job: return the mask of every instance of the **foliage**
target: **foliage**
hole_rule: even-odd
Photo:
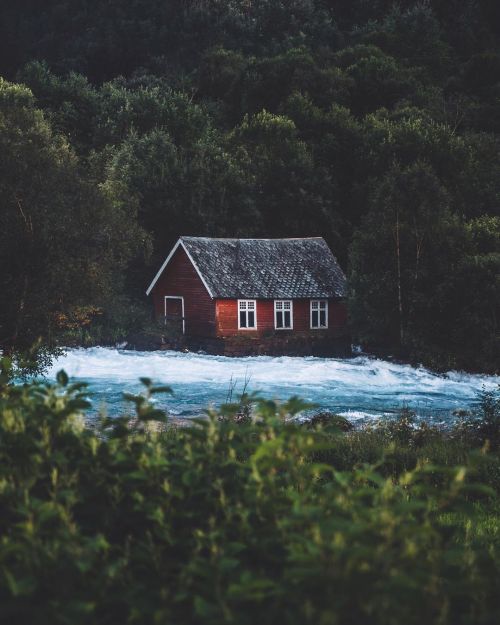
[[[106,192],[83,175],[74,153],[66,140],[53,132],[42,112],[36,108],[31,92],[25,87],[8,83],[0,80],[0,251],[2,304],[0,308],[0,345],[9,352],[24,353],[40,338],[48,349],[54,344],[54,335],[62,319],[69,316],[76,320],[84,308],[94,310],[111,299],[120,283],[120,273],[137,246],[141,231],[128,207],[111,200]]]
[[[429,362],[435,355],[433,365],[448,368],[466,368],[482,361],[484,368],[495,367],[492,352],[497,350],[496,317],[489,305],[500,301],[498,282],[499,269],[498,222],[471,221],[465,226],[450,209],[450,198],[429,165],[418,163],[403,169],[397,164],[378,185],[372,199],[372,208],[358,232],[351,250],[352,321],[362,340],[375,347],[391,346],[398,354]],[[472,233],[481,226],[490,232],[479,247]],[[463,302],[465,286],[472,301]],[[487,253],[481,260],[477,255],[480,249]],[[479,270],[473,277],[473,267]]]
[[[67,272],[41,269],[31,284],[41,284],[55,316],[74,317],[84,305],[101,309],[89,325],[60,331],[43,315],[12,330],[24,287],[21,255],[10,250],[32,247],[15,199],[4,199],[1,215],[8,270],[13,281],[0,306],[0,318],[10,318],[8,332],[0,328],[2,348],[15,336],[24,347],[40,336],[46,345],[65,339],[108,342],[140,332],[151,316],[143,291],[179,234],[215,236],[324,236],[351,277],[352,338],[366,347],[412,359],[439,369],[455,367],[492,372],[499,370],[498,311],[500,168],[500,13],[496,0],[287,0],[135,0],[60,0],[41,4],[26,0],[0,5],[0,73],[9,79],[10,114],[4,95],[2,135],[4,198],[25,192],[40,212],[47,211],[46,234],[37,226],[38,240],[51,238],[50,261]],[[400,271],[396,266],[394,236],[396,211],[400,212]],[[90,263],[99,277],[83,285]],[[85,302],[72,292],[85,293]]]
[[[219,422],[215,413],[189,427],[158,434],[146,425],[167,417],[151,403],[157,392],[171,391],[144,378],[145,395],[128,397],[136,407],[136,429],[130,430],[129,417],[102,420],[86,428],[83,415],[89,406],[85,384],[71,384],[64,372],[59,372],[57,384],[2,385],[0,391],[0,617],[2,621],[49,623],[240,623],[363,623],[494,623],[499,613],[497,594],[498,571],[498,522],[494,522],[498,491],[484,483],[477,466],[489,456],[465,456],[457,466],[454,457],[440,467],[422,459],[413,467],[392,465],[392,473],[386,474],[387,460],[377,457],[372,464],[361,464],[360,450],[343,469],[334,467],[342,449],[357,433],[335,434],[320,427],[312,430],[282,420],[304,406],[297,399],[281,406],[262,400],[253,423]]]
[[[306,427],[311,428],[316,428],[319,426],[325,429],[327,428],[333,431],[337,430],[344,432],[348,432],[354,429],[353,425],[347,418],[325,411],[320,411],[312,416],[311,418],[306,421]]]
[[[496,391],[487,391],[483,389],[479,396],[479,407],[471,414],[464,416],[457,429],[457,434],[475,445],[486,445],[495,450],[500,449],[500,389]]]

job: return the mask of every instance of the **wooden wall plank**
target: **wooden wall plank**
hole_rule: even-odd
[[[183,248],[180,246],[177,250],[155,285],[152,292],[155,314],[158,319],[162,319],[164,314],[164,296],[184,296],[186,334],[194,336],[215,336],[215,301],[211,298]]]
[[[345,303],[337,300],[329,300],[328,330],[310,329],[310,299],[299,299],[293,300],[293,330],[275,330],[274,323],[274,300],[257,300],[257,330],[238,330],[238,304],[236,299],[217,299],[215,308],[216,324],[216,334],[221,337],[238,335],[247,336],[260,336],[275,332],[281,334],[296,332],[309,333],[313,336],[323,333],[334,333],[338,335],[338,331],[346,325],[347,313]]]

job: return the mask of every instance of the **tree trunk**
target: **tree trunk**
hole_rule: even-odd
[[[402,291],[401,274],[401,266],[400,243],[400,233],[399,210],[396,210],[396,249],[397,271],[398,304],[399,312],[399,322],[400,342],[400,346],[402,346],[404,342],[404,332],[403,309]]]

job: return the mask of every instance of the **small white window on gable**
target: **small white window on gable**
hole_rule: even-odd
[[[256,310],[256,300],[238,300],[238,329],[256,329],[257,325]]]
[[[311,300],[311,308],[310,312],[311,318],[311,329],[324,329],[328,328],[328,300]]]
[[[275,325],[275,329],[293,329],[293,302],[290,300],[274,300]]]

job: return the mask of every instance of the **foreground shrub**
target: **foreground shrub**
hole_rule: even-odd
[[[484,389],[479,393],[479,404],[476,410],[469,414],[464,415],[457,426],[455,433],[458,437],[474,445],[486,444],[494,450],[500,449],[500,388],[495,391],[488,391]]]
[[[102,420],[92,428],[84,426],[83,415],[88,405],[83,384],[71,385],[62,372],[56,385],[3,386],[0,390],[0,615],[1,622],[31,624],[201,623],[214,624],[348,624],[494,623],[498,615],[498,561],[493,530],[472,531],[480,516],[496,504],[496,492],[475,478],[473,456],[466,465],[441,468],[422,462],[412,470],[385,476],[374,466],[366,465],[342,471],[313,458],[334,448],[338,435],[285,423],[283,417],[303,407],[296,399],[282,406],[261,401],[254,422],[238,424],[213,414],[189,428],[156,433],[147,424],[166,417],[149,402],[157,390],[147,379],[144,397],[130,397],[136,408],[136,425],[131,432],[128,417]],[[440,488],[436,488],[435,475],[440,475]]]

